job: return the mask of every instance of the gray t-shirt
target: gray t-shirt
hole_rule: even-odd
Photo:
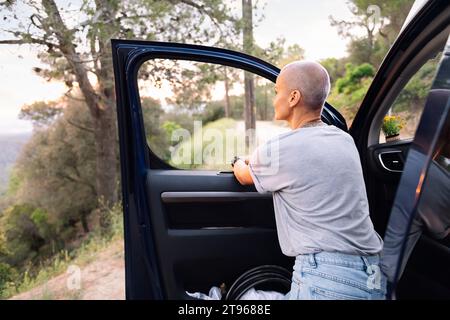
[[[249,163],[250,172],[258,192],[263,193],[272,192],[279,243],[284,254],[288,256],[294,256],[322,251],[364,255],[376,254],[382,250],[383,241],[376,232],[370,219],[366,191],[358,152],[351,136],[332,125],[325,125],[296,129],[273,138],[256,149],[251,156]]]

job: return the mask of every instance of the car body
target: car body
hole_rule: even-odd
[[[162,161],[147,145],[136,75],[143,62],[157,58],[199,61],[239,68],[274,82],[280,70],[269,63],[242,53],[223,49],[184,44],[123,40],[112,40],[113,58],[116,86],[125,230],[126,288],[127,299],[189,299],[185,291],[207,291],[212,285],[229,284],[246,270],[259,265],[276,265],[292,269],[293,259],[282,254],[278,243],[271,195],[258,194],[253,186],[241,186],[230,172],[179,170]],[[390,105],[409,77],[422,65],[429,54],[444,50],[432,91],[449,90],[450,75],[449,70],[450,49],[447,41],[449,33],[450,5],[447,1],[427,1],[403,29],[381,65],[348,132],[353,138],[360,154],[370,208],[371,218],[378,233],[383,236],[387,245],[388,263],[393,275],[392,289],[389,293],[389,298],[450,298],[450,250],[448,237],[435,239],[432,232],[422,232],[412,242],[409,231],[417,214],[422,193],[434,186],[424,185],[437,147],[448,140],[449,116],[449,104],[447,95],[429,96],[414,139],[379,144],[380,124]],[[347,131],[345,120],[333,107],[327,104],[322,115],[324,121]],[[439,215],[434,229],[446,230],[450,207],[444,212],[426,211],[431,220]]]

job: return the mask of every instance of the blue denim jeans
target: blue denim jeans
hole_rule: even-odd
[[[286,295],[284,299],[293,300],[380,300],[385,299],[386,291],[386,278],[379,268],[379,255],[363,256],[335,253],[320,252],[314,254],[300,255],[296,257],[293,274],[291,289]]]

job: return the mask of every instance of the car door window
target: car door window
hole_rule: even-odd
[[[286,122],[273,121],[274,111],[272,105],[274,94],[274,83],[260,76],[252,74],[240,69],[216,64],[184,60],[152,59],[145,62],[138,71],[138,84],[147,143],[151,151],[162,160],[175,168],[195,170],[231,170],[230,163],[235,155],[242,156],[249,155],[255,147],[273,137],[289,130]],[[256,120],[255,130],[245,130],[244,110],[245,102],[244,77],[246,73],[253,80],[254,86],[253,108]],[[246,140],[255,142],[246,144]]]
[[[409,80],[400,92],[386,114],[380,127],[379,143],[383,143],[398,140],[405,140],[414,138],[415,133],[424,107],[427,96],[432,84],[441,55],[439,52],[436,56],[428,60]]]

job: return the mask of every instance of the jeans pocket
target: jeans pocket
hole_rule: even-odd
[[[310,294],[312,299],[315,300],[367,300],[368,298],[365,294],[359,295],[355,292],[354,294],[345,293],[341,293],[334,291],[322,288],[316,286],[312,286],[311,288],[310,286]]]

